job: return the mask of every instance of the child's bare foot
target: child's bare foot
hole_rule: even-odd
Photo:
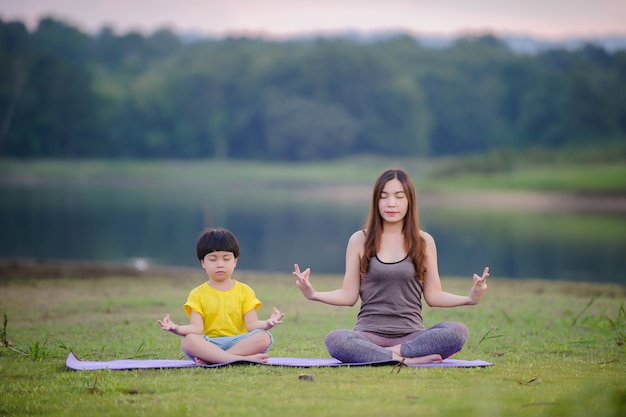
[[[406,358],[404,359],[404,363],[407,365],[413,365],[431,363],[441,363],[443,360],[440,354],[433,354],[429,355],[420,357]]]
[[[265,353],[258,353],[260,354],[256,354],[245,357],[248,358],[252,361],[262,363],[268,363],[269,357],[269,355]]]
[[[269,359],[269,355],[265,353],[260,353],[256,354],[247,356],[241,356],[240,359],[243,360],[254,362],[263,363],[267,363]],[[194,357],[194,362],[198,365],[207,365],[213,363],[205,361],[198,357]]]
[[[194,357],[194,362],[198,365],[208,365],[209,363],[197,357]]]

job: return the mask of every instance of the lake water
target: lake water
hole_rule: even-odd
[[[345,249],[349,236],[362,225],[368,207],[367,196],[361,201],[293,197],[288,189],[274,195],[241,193],[221,190],[159,190],[143,191],[126,187],[81,187],[3,186],[0,190],[0,257],[130,262],[136,258],[145,258],[157,264],[172,266],[199,266],[195,253],[195,242],[200,231],[207,226],[222,226],[231,229],[238,237],[242,249],[238,269],[290,273],[295,262],[315,273],[343,274]],[[605,282],[626,284],[626,214],[548,212],[501,209],[481,210],[444,206],[420,208],[421,226],[434,236],[438,245],[439,267],[441,276],[470,276],[488,264],[494,277],[523,278]]]

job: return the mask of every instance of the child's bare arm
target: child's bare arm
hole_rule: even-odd
[[[280,312],[276,307],[273,307],[273,312],[269,319],[265,320],[259,320],[257,314],[256,310],[252,310],[247,313],[244,318],[245,325],[248,331],[259,329],[268,330],[279,324],[282,324],[282,320],[285,314]]]
[[[161,326],[162,330],[167,331],[180,336],[184,336],[188,334],[202,334],[204,330],[204,326],[202,316],[196,312],[192,311],[190,319],[190,324],[186,325],[179,325],[173,322],[170,318],[168,313],[163,320],[158,320],[158,324]]]

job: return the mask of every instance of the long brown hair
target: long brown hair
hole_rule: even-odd
[[[370,259],[377,253],[380,244],[383,227],[383,221],[379,211],[379,201],[385,184],[391,180],[396,179],[401,182],[408,201],[407,213],[404,219],[402,231],[403,232],[405,249],[413,263],[415,268],[415,277],[422,283],[426,272],[426,264],[425,243],[420,234],[419,220],[414,185],[409,175],[403,169],[389,169],[384,171],[379,175],[374,184],[368,218],[365,225],[366,235],[364,246],[364,252],[361,261],[361,274],[365,275],[369,268]]]

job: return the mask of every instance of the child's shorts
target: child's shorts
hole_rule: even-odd
[[[242,340],[247,338],[256,333],[261,332],[265,332],[269,335],[270,339],[270,343],[267,349],[262,353],[267,353],[270,349],[274,342],[274,339],[271,333],[268,331],[260,329],[257,329],[250,332],[243,334],[231,336],[214,337],[204,336],[205,339],[225,351],[229,349]],[[186,356],[193,360],[193,357]]]

